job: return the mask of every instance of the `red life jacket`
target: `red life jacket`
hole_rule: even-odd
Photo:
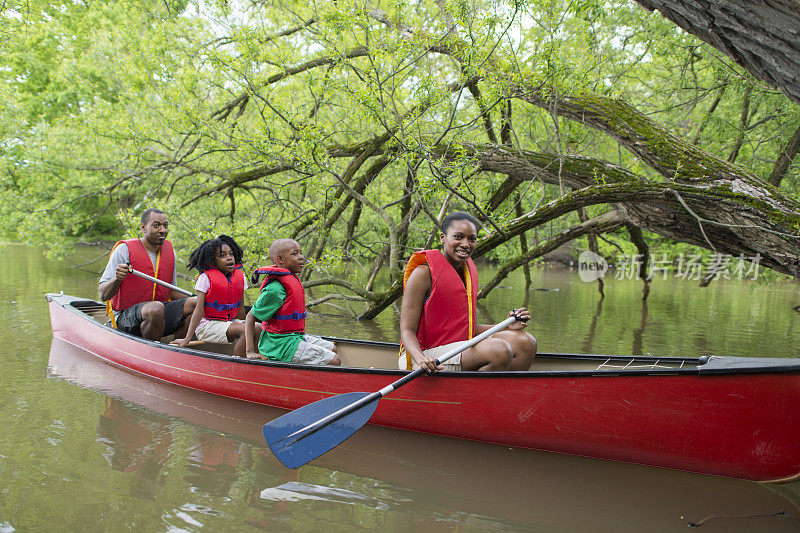
[[[236,265],[234,270],[231,274],[230,279],[218,269],[212,268],[205,271],[210,281],[210,287],[205,297],[204,310],[204,318],[214,320],[231,321],[237,317],[241,306],[245,282],[245,278],[242,270],[242,265]]]
[[[303,285],[298,276],[292,273],[287,269],[272,265],[260,267],[255,271],[251,279],[254,284],[258,283],[259,276],[266,273],[267,277],[261,285],[261,291],[269,283],[276,280],[283,286],[287,293],[283,304],[273,315],[270,319],[262,322],[262,329],[271,333],[289,333],[305,331],[305,297]]]
[[[160,247],[157,256],[155,269],[147,250],[139,238],[116,242],[115,247],[123,243],[127,245],[131,265],[134,269],[171,284],[173,280],[175,264],[175,256],[171,242],[166,239]],[[166,302],[170,300],[170,289],[132,274],[128,274],[124,279],[111,301],[112,308],[116,311],[121,311],[141,302],[154,301]]]
[[[409,260],[404,273],[404,286],[411,273],[417,266],[427,263],[430,270],[432,282],[430,295],[424,303],[417,332],[417,337],[423,350],[459,341],[469,340],[473,337],[476,320],[476,308],[478,289],[478,280],[476,268],[471,258],[467,259],[465,266],[467,270],[466,283],[440,250],[424,250],[413,254]]]

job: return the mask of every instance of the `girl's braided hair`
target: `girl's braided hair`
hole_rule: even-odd
[[[201,272],[212,268],[216,268],[216,254],[222,248],[223,244],[227,244],[231,248],[236,264],[241,264],[243,259],[243,250],[235,241],[232,237],[225,235],[219,235],[218,237],[206,240],[193,251],[189,257],[187,266],[190,269],[194,268]]]

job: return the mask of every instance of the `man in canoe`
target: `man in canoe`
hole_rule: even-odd
[[[251,358],[262,358],[276,361],[303,364],[330,365],[340,365],[341,361],[336,352],[335,344],[320,337],[305,333],[305,296],[303,286],[298,276],[304,265],[304,257],[299,243],[291,239],[278,239],[271,244],[269,252],[273,265],[256,269],[251,280],[255,284],[261,274],[268,276],[261,285],[261,291],[245,320],[245,329],[246,357]],[[254,349],[255,321],[261,321],[262,332],[258,342],[258,353]]]
[[[140,226],[142,237],[117,242],[110,255],[109,260],[99,282],[99,293],[102,300],[109,302],[109,313],[115,326],[122,331],[156,341],[167,335],[184,336],[188,325],[184,319],[192,314],[197,301],[195,297],[185,297],[175,290],[132,274],[134,269],[169,284],[176,285],[176,268],[177,258],[170,241],[166,239],[169,231],[167,216],[159,209],[147,209],[142,213]]]
[[[536,353],[537,343],[535,338],[523,330],[530,315],[524,308],[516,310],[516,315],[522,319],[457,355],[442,366],[435,365],[435,359],[491,327],[476,323],[476,308],[478,289],[477,271],[471,257],[474,250],[480,225],[474,217],[464,212],[454,212],[442,220],[440,237],[443,249],[414,252],[404,271],[404,291],[400,323],[402,346],[398,367],[410,370],[422,367],[431,372],[442,370],[476,370],[483,371],[528,370]]]

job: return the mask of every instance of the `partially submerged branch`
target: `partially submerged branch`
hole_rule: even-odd
[[[562,245],[584,235],[594,235],[613,231],[625,225],[627,221],[623,215],[615,211],[609,211],[562,232],[551,238],[538,243],[526,252],[500,265],[499,270],[491,280],[482,287],[478,295],[479,299],[485,298],[495,287],[513,271],[550,252]]]

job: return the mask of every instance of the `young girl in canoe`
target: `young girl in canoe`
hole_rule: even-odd
[[[191,317],[186,337],[173,341],[178,345],[187,346],[194,335],[201,341],[219,343],[232,342],[234,355],[245,357],[243,292],[248,287],[242,271],[243,251],[233,238],[221,234],[219,237],[205,241],[189,256],[188,269],[196,268],[200,272],[195,287],[197,294],[197,304]]]
[[[404,275],[404,295],[401,310],[400,326],[403,349],[398,362],[401,369],[415,369],[423,366],[427,372],[467,370],[489,371],[528,370],[538,347],[535,338],[523,331],[530,314],[524,307],[515,311],[523,320],[511,325],[451,359],[442,366],[436,366],[435,359],[491,327],[477,323],[476,309],[478,290],[477,271],[471,257],[475,248],[480,225],[474,217],[464,212],[455,212],[442,219],[440,236],[442,250],[426,250],[415,252],[409,260]]]

